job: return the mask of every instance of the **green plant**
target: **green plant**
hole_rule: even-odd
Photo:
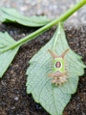
[[[65,20],[69,17],[76,11],[86,4],[86,0],[82,0],[72,8],[65,13],[63,15],[56,19],[51,21],[46,18],[42,17],[41,18],[38,22],[34,22],[34,19],[34,18],[30,20],[33,22],[27,24],[25,21],[21,21],[22,20],[18,18],[20,17],[15,17],[14,15],[13,19],[9,14],[12,15],[12,14],[8,12],[12,12],[9,9],[6,13],[6,9],[2,8],[1,9],[0,11],[3,16],[1,16],[1,22],[17,22],[24,25],[28,26],[44,26],[42,27],[36,31],[22,39],[18,41],[17,42],[13,40],[13,38],[6,33],[0,33],[0,65],[2,66],[0,69],[0,76],[1,78],[9,66],[20,47],[20,46],[29,41],[33,39],[47,30],[53,26],[58,24],[58,28],[55,33],[53,37],[30,61],[29,60],[30,66],[28,69],[26,74],[28,75],[27,82],[27,93],[30,94],[31,92],[36,102],[40,103],[51,115],[61,115],[63,111],[65,106],[66,106],[70,99],[72,94],[76,92],[78,82],[79,78],[78,76],[82,76],[80,75],[84,74],[84,68],[86,67],[81,60],[81,57],[72,51],[68,45],[67,41],[66,40],[64,30],[62,25]],[[65,55],[65,59],[68,67],[66,68],[67,74],[67,82],[63,83],[63,85],[56,85],[52,83],[52,77],[49,77],[48,74],[51,73],[52,73],[51,62],[52,58],[49,53],[48,50],[52,50],[54,52],[58,55],[61,55],[66,49],[69,49],[68,53]],[[46,58],[42,58],[44,54]],[[54,78],[55,81],[57,77],[55,76],[54,76],[55,80]],[[26,20],[27,19],[23,17],[24,20]],[[76,69],[76,70],[73,68],[74,66]],[[62,78],[62,80],[64,76],[61,76]],[[62,73],[61,75],[64,73],[62,71]],[[34,17],[36,18],[38,18],[39,17]],[[59,76],[58,76],[59,78],[61,77]],[[4,63],[3,61],[4,59]],[[70,70],[69,68],[70,66]]]
[[[28,94],[32,93],[33,97],[37,103],[39,103],[52,115],[62,115],[65,105],[66,106],[70,99],[72,94],[76,92],[77,87],[79,78],[78,76],[82,76],[80,75],[84,74],[84,68],[86,67],[81,60],[81,57],[72,51],[68,45],[67,41],[66,40],[64,30],[60,23],[59,26],[51,40],[43,47],[42,48],[29,62],[30,66],[28,69],[26,74],[28,75],[27,84],[26,83],[27,88],[27,92]],[[63,83],[63,85],[56,85],[53,83],[52,82],[52,78],[54,77],[50,77],[47,75],[53,72],[52,67],[52,58],[49,53],[48,50],[50,49],[57,53],[56,54],[60,55],[67,49],[69,49],[68,53],[65,56],[65,60],[67,64],[66,70],[67,72],[66,78],[67,77],[67,82]],[[63,80],[65,77],[64,76],[60,77],[58,75],[58,78],[62,78]],[[57,84],[61,84],[61,80],[57,80],[60,82]],[[54,43],[55,44],[55,48],[54,45]],[[64,73],[64,72],[65,71],[61,72]],[[53,48],[54,47],[54,50]]]

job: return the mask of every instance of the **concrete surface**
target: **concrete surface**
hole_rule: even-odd
[[[3,6],[7,7],[11,7],[15,8],[21,12],[22,13],[28,16],[37,15],[45,15],[49,17],[50,18],[54,18],[59,16],[63,13],[68,9],[73,6],[73,5],[79,1],[80,0],[16,0],[18,1],[14,0],[0,0],[0,7]],[[71,23],[74,25],[81,24],[86,24],[86,7],[85,5],[82,9],[77,12],[71,17],[70,18],[66,23],[66,24]]]

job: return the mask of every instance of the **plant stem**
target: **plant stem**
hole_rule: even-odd
[[[62,15],[58,18],[49,23],[43,27],[42,27],[36,31],[29,35],[18,41],[14,44],[13,45],[8,47],[1,51],[1,53],[5,52],[6,51],[14,48],[18,46],[20,46],[29,41],[34,39],[35,38],[39,35],[41,34],[52,27],[52,26],[56,25],[60,22],[62,22],[66,20],[68,18],[75,12],[81,8],[82,6],[86,4],[86,0],[82,0],[78,3],[72,8],[67,11]]]

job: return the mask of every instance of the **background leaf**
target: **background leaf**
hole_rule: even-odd
[[[1,78],[11,63],[17,52],[19,48],[20,47],[17,47],[12,50],[9,50],[3,53],[0,53],[0,78]],[[1,50],[15,43],[17,41],[12,40],[14,39],[6,33],[1,33],[0,31],[0,51],[3,51]]]
[[[27,70],[27,72],[26,74],[28,75],[27,80],[26,87],[27,85],[27,93],[29,94],[31,93],[36,102],[41,104],[51,115],[62,115],[63,111],[65,107],[69,101],[71,97],[71,94],[75,93],[77,88],[79,77],[77,76],[82,76],[80,75],[84,74],[84,68],[86,67],[81,60],[81,57],[75,53],[70,49],[66,40],[64,31],[61,25],[59,23],[58,31],[57,29],[52,39],[42,48],[41,49],[30,61],[30,66]],[[49,49],[51,49],[51,51],[54,47],[55,52],[59,55],[67,49],[69,49],[69,51],[66,55],[65,58],[67,65],[66,70],[67,68],[68,76],[69,78],[67,82],[60,86],[57,86],[57,87],[51,83],[51,78],[47,75],[52,72],[52,58],[49,53],[48,50]]]
[[[33,27],[37,27],[45,25],[51,21],[45,16],[39,16],[27,17],[21,14],[14,9],[12,8],[0,8],[0,21],[3,22],[12,22],[21,24],[21,25]]]

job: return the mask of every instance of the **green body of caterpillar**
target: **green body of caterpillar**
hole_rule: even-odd
[[[64,71],[65,73],[65,63],[63,59],[61,58],[55,58],[53,61],[53,72],[54,72],[58,71],[63,73]]]

